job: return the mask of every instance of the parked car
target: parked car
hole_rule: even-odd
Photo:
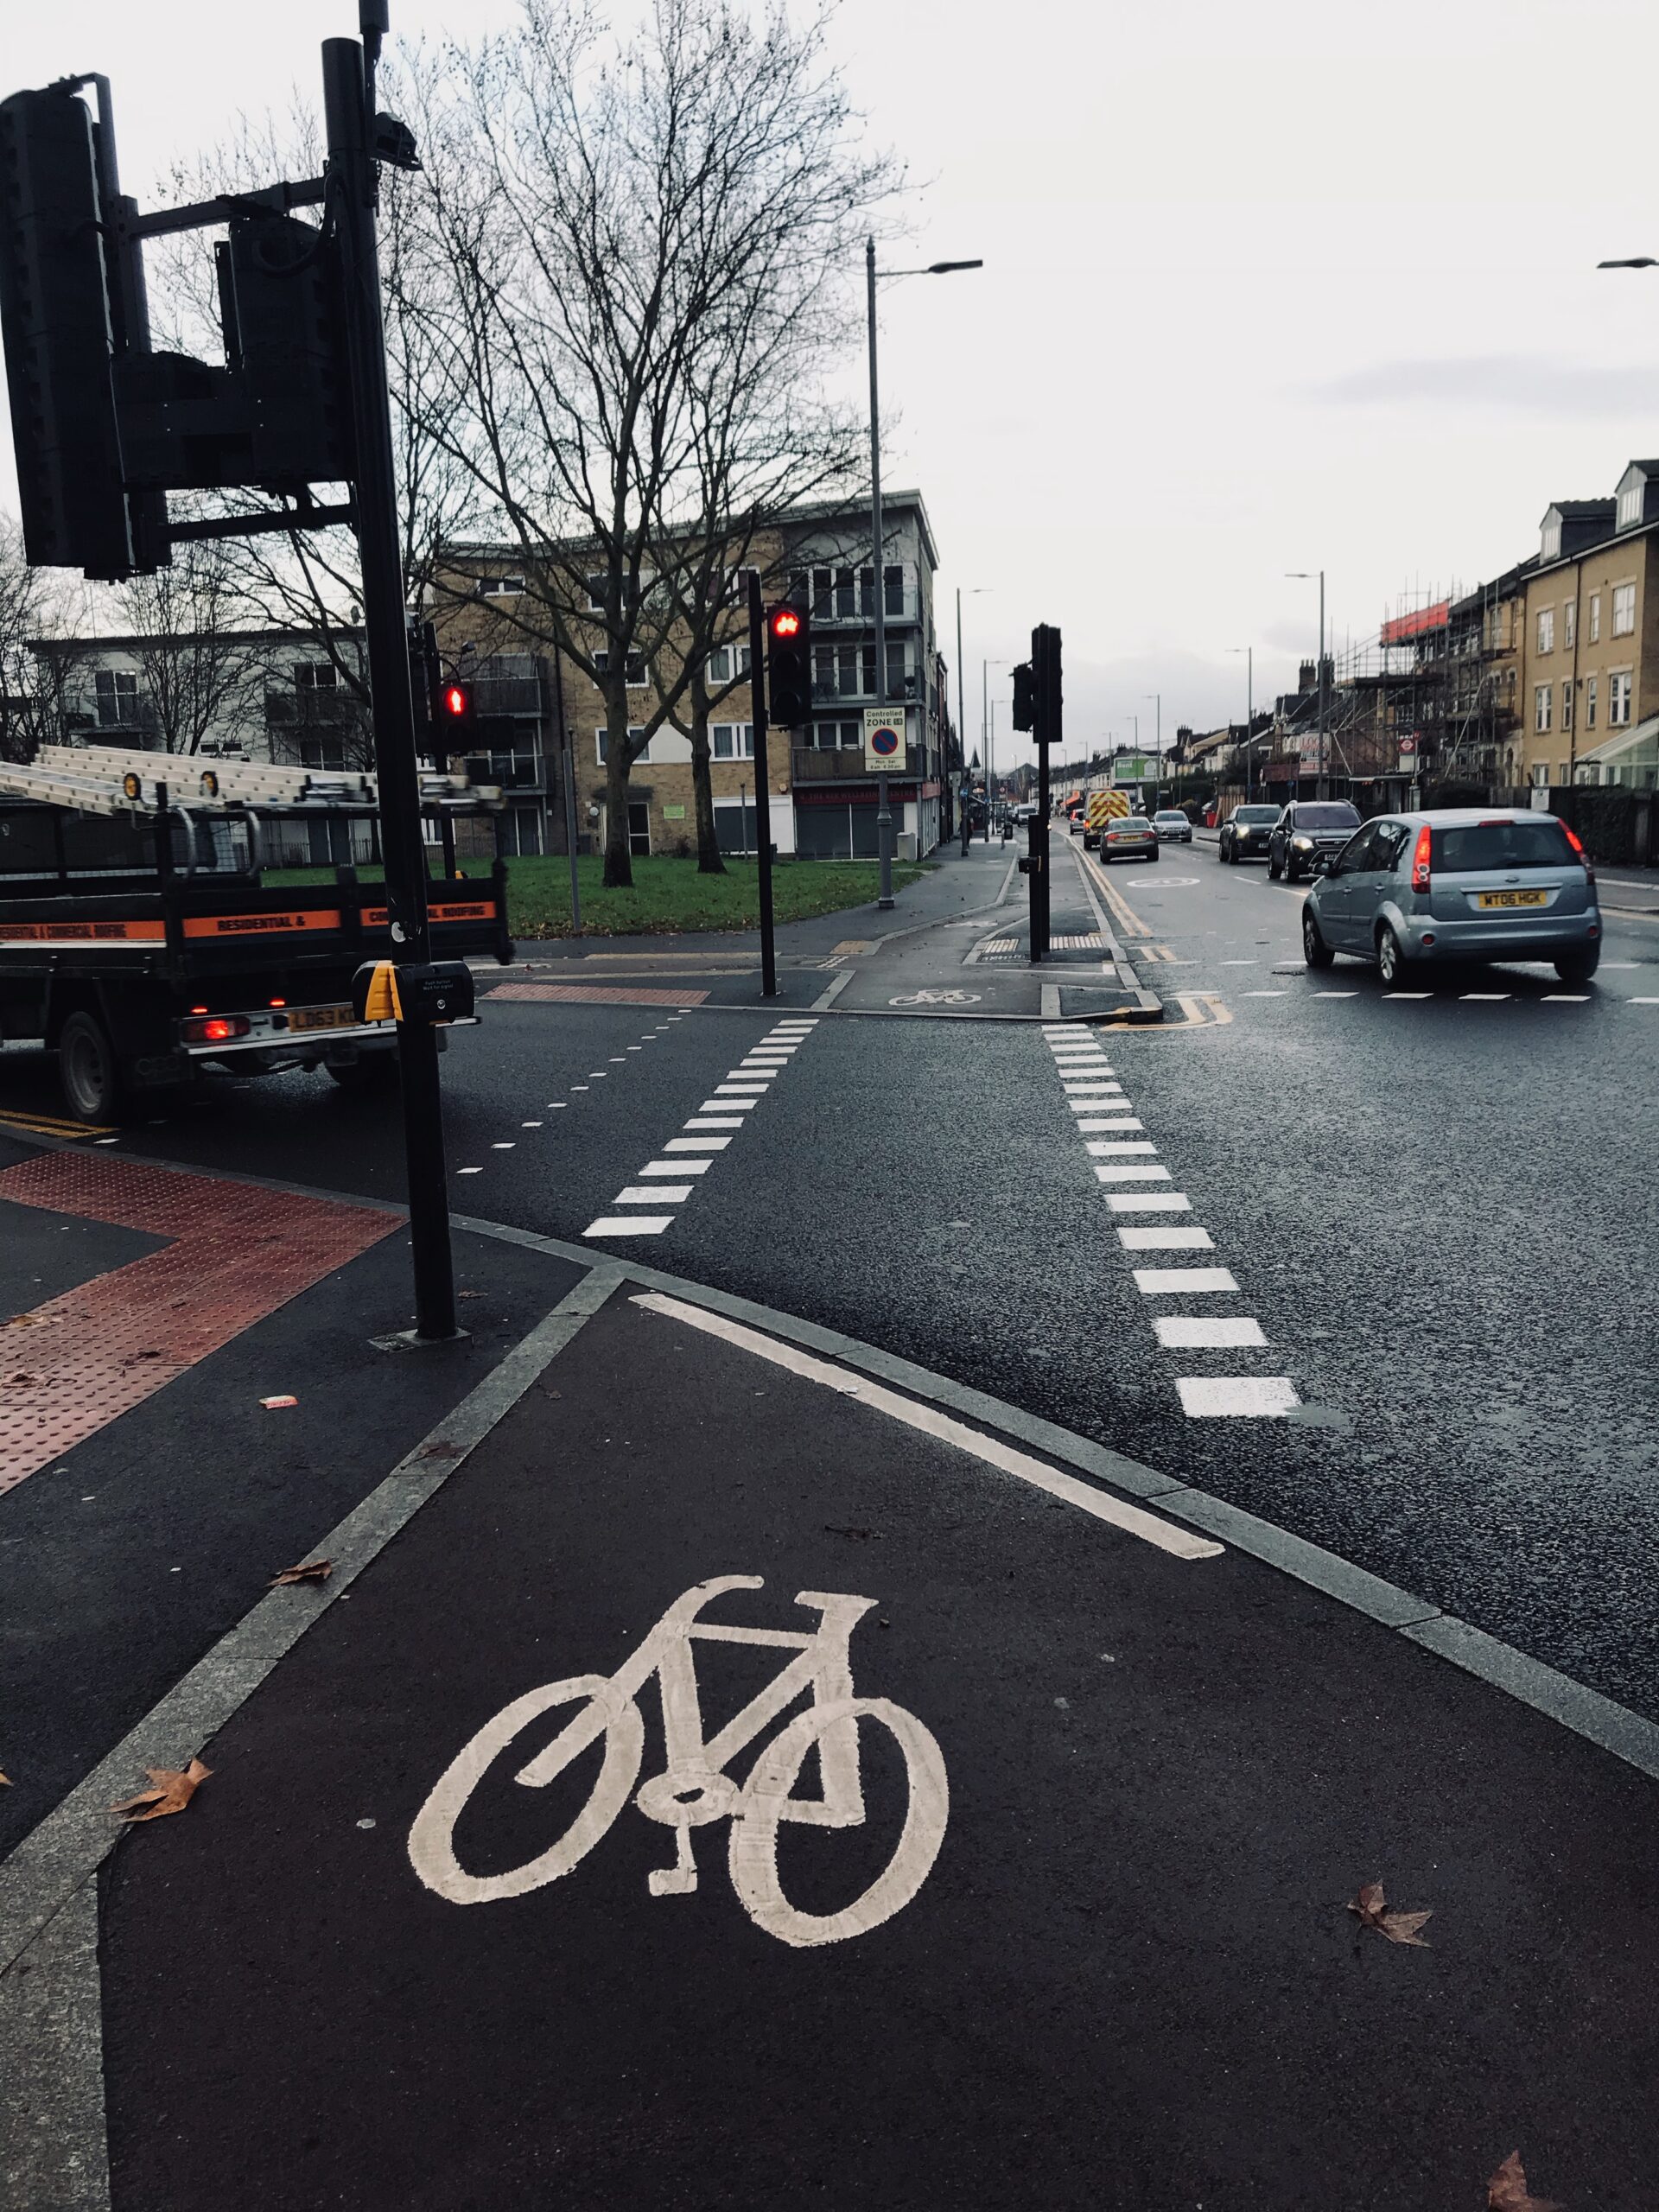
[[[1221,827],[1218,842],[1218,859],[1224,865],[1267,856],[1272,831],[1282,810],[1278,804],[1252,803],[1239,806]]]
[[[1155,862],[1160,855],[1160,836],[1152,821],[1144,815],[1111,817],[1105,823],[1100,846],[1103,862],[1139,856]]]
[[[1450,810],[1379,817],[1352,837],[1312,887],[1302,908],[1303,949],[1308,967],[1327,969],[1339,950],[1376,961],[1386,985],[1396,986],[1418,963],[1466,961],[1549,961],[1563,982],[1578,986],[1592,977],[1599,960],[1601,930],[1593,868],[1576,833],[1556,817],[1537,813]]]
[[[1192,843],[1192,826],[1189,816],[1179,810],[1159,810],[1154,817],[1154,825],[1160,839]]]
[[[1272,831],[1268,845],[1268,873],[1274,880],[1282,876],[1294,882],[1313,872],[1317,862],[1338,854],[1361,824],[1361,818],[1352,804],[1344,801],[1293,801],[1285,807]]]

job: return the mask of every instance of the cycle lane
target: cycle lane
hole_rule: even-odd
[[[995,1436],[956,1434],[946,1413],[626,1281],[345,1592],[287,1592],[315,1624],[200,1751],[212,1774],[184,1814],[126,1838],[104,1872],[99,1931],[111,2202],[118,2208],[542,2205],[759,2203],[799,2192],[850,2205],[1471,2206],[1510,2149],[1564,2202],[1635,2208],[1651,2168],[1653,1783],[1357,1612]],[[804,1745],[766,1689],[832,1618],[817,1696],[868,1700],[845,1825],[778,1815],[823,1791],[847,1814],[845,1715]],[[728,1634],[696,1640],[680,1669],[678,1770],[666,1782],[660,1653],[688,1650],[662,1624],[698,1584],[747,1578],[686,1611]],[[1343,1902],[1381,1876],[1395,1906],[1434,1911],[1424,1951],[1362,1930]],[[513,1780],[587,1711],[609,1725],[540,1787]],[[518,1700],[558,1683],[560,1700],[509,1719],[498,1757],[480,1736]],[[676,1827],[675,1795],[714,1817]],[[685,1728],[715,1746],[699,1777]],[[634,1659],[627,1699],[604,1688]]]

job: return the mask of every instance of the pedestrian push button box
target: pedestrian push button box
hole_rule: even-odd
[[[1029,853],[1018,858],[1018,870],[1021,874],[1029,875],[1041,874],[1043,867],[1043,855]]]
[[[353,1006],[359,1023],[399,1021],[440,1026],[474,1020],[474,982],[472,970],[463,961],[399,965],[389,960],[365,963],[357,970],[353,981]]]

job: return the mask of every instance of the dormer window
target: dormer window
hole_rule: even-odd
[[[1562,521],[1559,509],[1552,508],[1546,515],[1541,527],[1541,560],[1546,563],[1560,558],[1562,538]]]
[[[1637,525],[1643,520],[1647,484],[1646,474],[1632,467],[1622,480],[1618,493],[1617,526],[1622,530]]]

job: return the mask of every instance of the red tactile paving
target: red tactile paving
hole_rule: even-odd
[[[168,1381],[400,1226],[397,1216],[67,1151],[42,1154],[0,1173],[0,1199],[129,1228],[172,1240],[165,1246],[51,1300],[0,1332],[0,1493],[7,1491],[165,1385]]]
[[[704,989],[658,988],[601,988],[559,984],[511,983],[496,986],[486,995],[491,998],[512,1001],[613,1005],[658,1005],[693,1006],[703,1003],[711,995]]]

